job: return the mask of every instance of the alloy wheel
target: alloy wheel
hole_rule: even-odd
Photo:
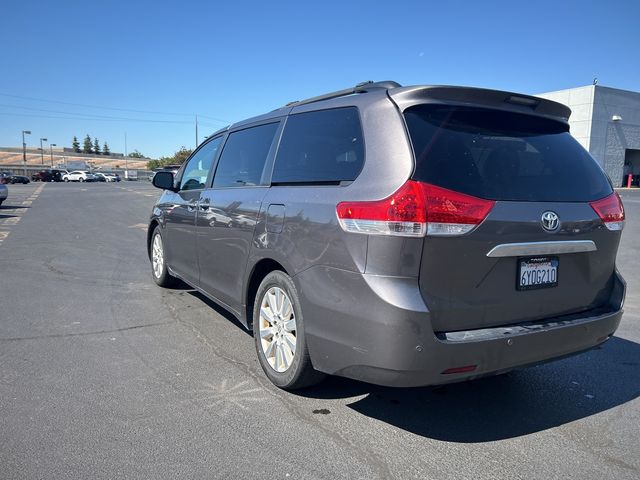
[[[273,286],[267,290],[261,301],[260,308],[259,323],[260,341],[263,352],[271,368],[277,372],[282,373],[289,369],[295,357],[297,340],[296,331],[296,321],[292,303],[286,292],[281,287]]]
[[[159,279],[162,275],[164,266],[164,260],[162,240],[160,235],[156,234],[153,239],[152,248],[152,264],[154,276]]]

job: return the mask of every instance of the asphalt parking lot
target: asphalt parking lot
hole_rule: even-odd
[[[159,192],[146,182],[123,182],[119,184],[49,184],[9,185],[9,197],[0,210],[0,478],[35,478],[434,478],[504,479],[595,478],[636,479],[640,477],[640,211],[640,190],[621,192],[627,211],[627,224],[618,258],[619,267],[629,284],[624,316],[616,336],[599,348],[572,358],[505,375],[441,388],[388,389],[335,377],[296,395],[278,390],[265,379],[255,357],[251,337],[229,315],[187,287],[163,291],[152,282],[145,249],[146,221]]]

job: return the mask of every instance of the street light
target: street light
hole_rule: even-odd
[[[44,165],[43,148],[43,141],[46,142],[48,141],[47,138],[40,138],[40,142],[41,160],[41,164]]]
[[[26,149],[25,134],[30,136],[31,132],[32,131],[24,131],[23,129],[22,134],[23,154],[23,163],[24,173],[25,177],[27,175],[26,170]]]
[[[53,168],[53,155],[52,150],[53,146],[57,146],[58,145],[54,143],[50,143],[50,156],[51,168]]]

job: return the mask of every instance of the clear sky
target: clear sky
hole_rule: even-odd
[[[200,114],[200,138],[231,122],[272,110],[288,102],[347,87],[364,80],[392,79],[404,84],[458,84],[536,93],[590,84],[595,76],[601,85],[640,91],[640,0],[629,1],[425,1],[356,2],[342,1],[178,1],[61,1],[3,0],[0,10],[0,146],[20,146],[22,130],[32,130],[29,146],[36,146],[40,137],[68,147],[74,134],[81,139],[87,133],[109,143],[112,151],[123,152],[126,130],[129,151],[136,149],[149,156],[169,155],[182,146],[194,147],[194,114]]]

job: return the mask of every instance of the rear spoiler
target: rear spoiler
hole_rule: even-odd
[[[560,103],[537,97],[510,92],[470,87],[446,86],[409,86],[411,87],[392,88],[387,91],[390,98],[403,111],[413,105],[429,103],[451,105],[483,107],[508,111],[535,115],[555,120],[566,124],[571,114],[570,108]]]

